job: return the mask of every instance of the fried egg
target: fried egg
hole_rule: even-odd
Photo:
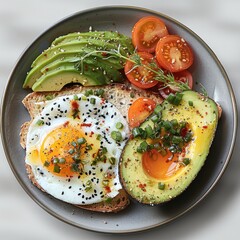
[[[83,94],[63,96],[45,102],[39,115],[37,115],[31,123],[28,131],[26,143],[26,164],[30,165],[33,174],[36,182],[44,191],[58,199],[73,204],[86,205],[101,202],[109,198],[114,198],[122,187],[118,175],[118,163],[122,150],[129,135],[129,128],[126,120],[117,108],[113,104],[106,100],[97,96],[92,95],[87,97]]]

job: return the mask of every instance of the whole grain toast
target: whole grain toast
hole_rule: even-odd
[[[50,99],[55,98],[59,96],[75,94],[80,93],[84,93],[87,89],[90,90],[90,89],[95,90],[100,88],[104,90],[104,98],[110,102],[117,107],[121,114],[127,118],[128,109],[133,102],[140,97],[145,97],[150,98],[158,103],[162,103],[162,99],[159,94],[151,93],[145,90],[138,89],[126,84],[114,84],[101,87],[84,87],[77,85],[66,87],[60,92],[33,92],[27,95],[22,101],[29,113],[31,118],[29,122],[26,122],[22,125],[20,133],[20,144],[25,150],[26,146],[26,139],[28,131],[29,126],[34,117],[40,113],[43,108],[45,103]],[[89,210],[99,212],[117,212],[125,208],[130,202],[127,194],[124,189],[121,189],[118,195],[109,202],[103,202],[87,205],[77,205],[78,207]],[[26,170],[29,178],[35,186],[44,191],[41,187],[35,180],[33,173],[31,169],[31,166],[26,164]]]

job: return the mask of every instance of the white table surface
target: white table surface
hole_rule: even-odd
[[[32,41],[46,29],[61,19],[78,11],[94,7],[108,5],[129,5],[143,7],[155,10],[170,16],[183,23],[196,33],[210,46],[224,66],[235,92],[237,103],[240,103],[240,89],[239,85],[240,77],[240,1],[236,0],[203,0],[199,1],[187,0],[170,1],[166,0],[80,0],[41,0],[37,1],[29,0],[0,0],[0,94],[2,94],[10,73],[19,56]],[[109,235],[91,232],[73,227],[54,218],[37,205],[24,191],[15,178],[9,167],[1,145],[0,152],[0,240],[6,240],[16,239],[21,240],[35,239],[33,240],[51,239],[64,240],[83,239],[87,240],[98,239],[153,239],[183,239],[187,240],[214,239],[239,239],[240,207],[240,194],[239,153],[240,138],[238,137],[231,161],[225,173],[215,188],[206,198],[189,213],[170,224],[146,232],[127,235]]]

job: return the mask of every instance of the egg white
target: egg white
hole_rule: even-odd
[[[46,102],[40,114],[32,121],[28,131],[26,143],[26,164],[30,165],[36,182],[39,184],[44,191],[58,199],[73,204],[80,204],[80,205],[97,203],[116,196],[122,187],[119,180],[118,171],[118,162],[122,150],[129,135],[129,128],[126,120],[115,106],[106,100],[96,96],[91,96],[87,97],[82,94],[78,94],[79,114],[79,118],[73,118],[72,113],[71,102],[75,100],[77,95],[62,96]],[[53,174],[41,163],[40,159],[34,159],[31,155],[35,149],[39,153],[42,144],[47,135],[55,129],[60,127],[67,122],[71,126],[75,126],[80,123],[91,123],[91,126],[81,126],[82,131],[88,136],[94,132],[94,137],[101,135],[100,145],[107,148],[107,158],[113,157],[117,160],[114,165],[108,161],[104,162],[99,162],[95,165],[91,164],[94,159],[89,159],[84,164],[84,172],[81,176],[76,174],[72,177],[61,177]],[[123,137],[123,141],[117,142],[111,138],[111,131],[120,131]],[[114,176],[109,185],[110,191],[106,192],[103,181],[108,173]],[[116,122],[121,122],[123,126],[122,130],[116,129]],[[87,184],[91,182],[91,189],[86,192]],[[93,105],[89,99],[95,98],[95,102]],[[38,154],[35,158],[41,158]],[[38,125],[40,120],[42,124]]]

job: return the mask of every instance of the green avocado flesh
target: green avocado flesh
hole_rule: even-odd
[[[164,155],[159,149],[154,151],[148,149],[144,152],[139,151],[139,146],[145,145],[141,142],[150,143],[153,139],[145,136],[145,139],[137,136],[129,139],[122,153],[119,170],[121,181],[124,187],[129,194],[138,201],[147,204],[159,204],[170,200],[182,193],[190,184],[194,179],[204,164],[210,149],[211,144],[213,140],[217,126],[218,120],[218,109],[216,103],[209,98],[205,97],[194,91],[186,91],[182,93],[182,98],[179,105],[174,105],[165,99],[161,105],[161,124],[169,128],[167,123],[176,124],[179,126],[184,123],[188,128],[188,132],[192,136],[186,145],[185,150],[178,155],[177,160],[175,158],[173,163],[170,157],[168,160],[168,171],[161,175],[157,173],[162,172],[165,166],[163,161]],[[156,122],[152,121],[155,117],[151,116],[143,122],[139,128],[145,130],[148,128],[156,129]],[[173,142],[176,143],[176,139],[181,139],[182,129],[179,136],[174,136],[168,150],[174,146]],[[159,139],[166,139],[162,134],[170,135],[167,130],[161,132]],[[150,162],[156,169],[146,168]],[[146,160],[145,155],[152,156]],[[177,170],[172,171],[174,165]],[[169,152],[173,157],[174,155],[170,150]],[[147,154],[150,152],[154,154]],[[149,146],[154,146],[150,144]]]
[[[121,82],[124,78],[120,71],[123,67],[123,59],[119,56],[112,54],[115,51],[119,51],[121,55],[126,57],[132,54],[134,50],[130,38],[116,32],[107,31],[103,32],[72,33],[57,38],[52,42],[51,46],[36,58],[32,64],[32,69],[28,72],[22,88],[31,88],[35,91],[57,91],[56,89],[62,90],[60,89],[65,85],[72,82],[84,84],[85,86],[102,85],[108,84],[114,82]],[[66,80],[62,81],[62,76],[56,76],[64,73]],[[55,83],[51,83],[52,79],[54,79]],[[61,79],[61,82],[60,82],[56,79]],[[72,70],[70,72],[70,64]]]

